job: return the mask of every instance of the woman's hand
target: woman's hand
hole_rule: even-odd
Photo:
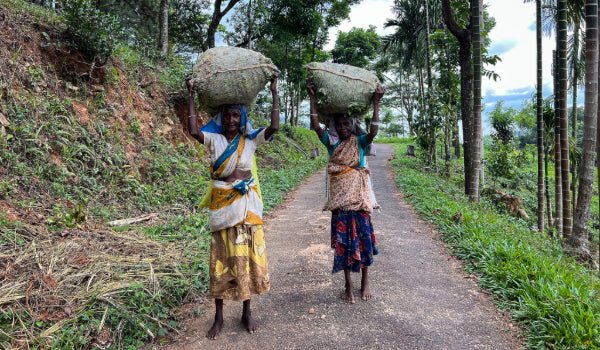
[[[373,103],[379,106],[379,104],[385,92],[384,88],[382,86],[378,86],[375,91],[373,97]]]
[[[279,100],[277,88],[277,77],[273,76],[271,80],[270,87],[272,94],[273,103],[272,107],[271,116],[271,123],[269,127],[265,131],[265,139],[269,140],[275,132],[277,132],[279,128],[279,120],[280,116],[279,107]]]
[[[380,102],[385,92],[383,86],[378,86],[375,91],[372,98],[373,104],[373,116],[371,122],[369,133],[367,136],[367,142],[368,144],[372,143],[378,132],[379,120],[379,114]]]
[[[277,93],[277,78],[275,75],[271,80],[270,86],[270,90],[275,96]]]
[[[190,78],[189,77],[185,79],[185,83],[189,93],[192,94],[194,93],[195,87]]]
[[[316,90],[312,79],[307,79],[306,83],[306,87],[309,98],[310,122],[311,127],[317,134],[320,140],[323,136],[323,129],[320,127],[319,122],[318,115],[316,107],[315,98],[315,92]]]
[[[314,99],[315,95],[315,87],[313,82],[312,79],[307,79],[306,83],[306,87],[308,95],[311,99]]]
[[[204,144],[204,134],[199,131],[199,127],[197,123],[196,109],[195,102],[195,87],[190,78],[186,78],[185,83],[189,93],[188,98],[188,117],[187,123],[189,134],[201,143]]]

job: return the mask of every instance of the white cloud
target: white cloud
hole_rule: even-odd
[[[512,41],[516,43],[507,51],[500,54],[502,61],[490,68],[500,75],[500,79],[496,82],[485,79],[482,86],[485,96],[508,95],[517,90],[521,91],[525,88],[530,88],[534,92],[536,81],[536,32],[531,30],[532,24],[535,20],[535,3],[525,3],[521,0],[504,0],[500,1],[486,1],[490,15],[496,19],[496,26],[490,33],[491,44]],[[543,61],[543,75],[544,85],[548,84],[551,80],[552,51],[554,47],[554,38],[544,36],[542,57]]]
[[[485,0],[489,13],[496,21],[496,26],[490,33],[491,45],[498,53],[502,60],[493,67],[488,67],[500,75],[500,79],[496,81],[483,79],[482,92],[490,104],[501,96],[523,95],[527,88],[534,92],[536,81],[536,48],[535,25],[535,3],[525,3],[521,0]],[[329,41],[324,49],[331,50],[334,46],[339,31],[348,31],[353,27],[366,28],[370,25],[376,26],[378,34],[382,35],[392,33],[393,29],[384,29],[383,25],[386,19],[395,17],[392,11],[393,0],[363,0],[360,4],[353,7],[350,14],[350,18],[329,31]],[[551,91],[552,83],[551,71],[552,57],[552,51],[555,46],[554,37],[543,36],[543,80],[546,91]],[[512,100],[516,107],[520,106],[521,102],[515,101],[515,96]]]

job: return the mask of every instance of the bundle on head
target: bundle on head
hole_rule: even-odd
[[[376,89],[380,84],[379,80],[373,72],[354,66],[324,62],[313,62],[304,66],[307,70],[309,79],[313,81],[315,88],[317,109],[322,123],[327,124],[327,115],[335,113],[344,113],[356,118],[363,118],[370,107],[373,95]]]
[[[194,66],[191,81],[194,85],[199,96],[200,107],[211,113],[216,113],[218,106],[228,104],[243,104],[250,106],[268,81],[274,76],[278,75],[279,71],[270,59],[259,53],[251,50],[233,47],[217,47],[205,51]]]

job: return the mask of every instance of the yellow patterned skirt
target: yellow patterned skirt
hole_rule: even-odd
[[[252,294],[263,294],[270,290],[270,282],[269,278],[263,227],[262,225],[253,225],[241,224],[236,226],[227,228],[212,232],[210,263],[210,297],[217,299],[224,299],[238,301],[249,300]]]

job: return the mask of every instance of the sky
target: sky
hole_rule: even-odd
[[[500,75],[500,79],[495,82],[484,77],[482,83],[482,89],[484,108],[484,121],[488,112],[493,109],[497,101],[504,100],[506,105],[519,109],[535,92],[536,74],[535,3],[525,3],[521,0],[483,0],[490,14],[496,21],[496,26],[490,33],[491,44],[488,52],[500,56],[502,61],[490,68]],[[389,34],[392,30],[383,28],[383,24],[387,18],[393,18],[392,8],[393,0],[363,0],[360,4],[353,7],[349,19],[343,22],[337,27],[330,29],[330,40],[325,49],[333,48],[338,31],[348,31],[353,27],[366,28],[370,25],[374,25],[380,35]],[[543,37],[543,76],[544,98],[552,93],[551,72],[551,58],[554,40],[550,37]]]

